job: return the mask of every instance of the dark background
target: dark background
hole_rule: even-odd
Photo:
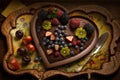
[[[66,5],[72,5],[74,7],[78,5],[86,5],[90,4],[89,5],[93,4],[102,6],[104,7],[113,15],[113,19],[115,19],[120,25],[120,0],[21,0],[22,3],[26,5],[28,5],[32,4],[36,2],[41,2],[39,1],[44,2],[46,1],[53,2],[51,1]],[[4,70],[2,65],[2,61],[4,56],[7,51],[6,39],[2,34],[0,30],[0,80],[37,80],[36,78],[28,74],[26,74],[18,76],[11,75],[9,74],[5,71]],[[89,80],[120,80],[120,69],[113,74],[107,76],[96,74],[92,74],[91,77],[93,77]],[[67,79],[69,78],[62,76],[59,75],[52,77],[46,80],[88,80],[87,77],[87,75],[83,75],[74,77],[70,79]],[[11,0],[0,0],[0,13],[5,9]],[[6,18],[0,14],[0,29],[1,27],[3,22]],[[120,51],[120,39],[117,41],[118,43],[116,50],[119,51]]]

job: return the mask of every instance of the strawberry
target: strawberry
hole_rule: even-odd
[[[47,49],[47,55],[49,55],[53,53],[53,50],[51,49]]]
[[[10,62],[8,64],[9,68],[13,70],[18,70],[20,68],[20,64],[19,64],[17,59],[15,57],[13,58],[12,58]]]
[[[66,39],[71,42],[73,41],[74,37],[72,36],[67,36]]]
[[[80,26],[80,21],[81,20],[77,19],[74,18],[70,20],[70,27],[74,29]]]
[[[22,40],[24,44],[27,44],[31,42],[32,41],[32,37],[30,36],[26,36],[28,37],[23,38],[23,40]]]
[[[53,18],[51,21],[51,24],[56,26],[60,24],[59,20],[57,18]]]
[[[54,34],[53,34],[50,36],[50,40],[55,40],[55,38],[56,38]]]
[[[78,46],[81,42],[81,40],[77,40],[77,41]]]
[[[51,34],[53,33],[49,31],[48,30],[45,34],[46,37],[53,35]]]
[[[30,44],[27,45],[27,50],[30,51],[35,51],[35,49],[34,45],[30,43]]]
[[[78,43],[74,40],[72,42],[73,47],[74,46]]]
[[[61,10],[57,10],[56,14],[59,19],[63,14],[63,11]]]

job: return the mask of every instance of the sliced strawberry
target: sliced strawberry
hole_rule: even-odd
[[[73,41],[74,37],[75,36],[67,36],[66,39],[71,42]]]
[[[57,18],[53,18],[51,21],[51,24],[56,26],[60,24],[59,20]]]
[[[15,57],[13,58],[12,58],[10,62],[8,64],[9,68],[13,70],[18,70],[20,68],[20,64],[19,64],[17,59]]]
[[[63,11],[61,10],[57,10],[56,14],[59,19],[63,14]]]
[[[51,34],[53,33],[49,31],[48,30],[45,34],[46,37],[53,35]]]
[[[47,55],[49,55],[53,53],[53,50],[51,49],[47,49]]]
[[[54,34],[53,33],[50,37],[50,40],[55,40],[56,38]]]
[[[27,44],[31,42],[32,41],[32,37],[30,36],[26,36],[28,37],[23,38],[23,40],[22,40],[24,44]]]
[[[35,49],[34,45],[30,43],[30,44],[27,45],[27,50],[30,51],[35,51]]]

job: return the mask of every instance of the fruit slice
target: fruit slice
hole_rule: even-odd
[[[51,34],[53,33],[49,31],[48,30],[45,34],[46,37],[53,35]]]
[[[66,39],[71,42],[73,41],[74,37],[72,36],[67,36]]]

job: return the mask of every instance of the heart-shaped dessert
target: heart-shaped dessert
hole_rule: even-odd
[[[98,35],[96,26],[92,21],[81,16],[70,16],[70,15],[66,9],[59,5],[47,5],[42,7],[36,12],[36,13],[33,19],[31,27],[31,33],[35,44],[38,51],[41,56],[46,67],[46,68],[50,68],[58,66],[72,62],[77,60],[81,58],[90,52],[94,47],[96,43],[97,39],[97,35]]]

